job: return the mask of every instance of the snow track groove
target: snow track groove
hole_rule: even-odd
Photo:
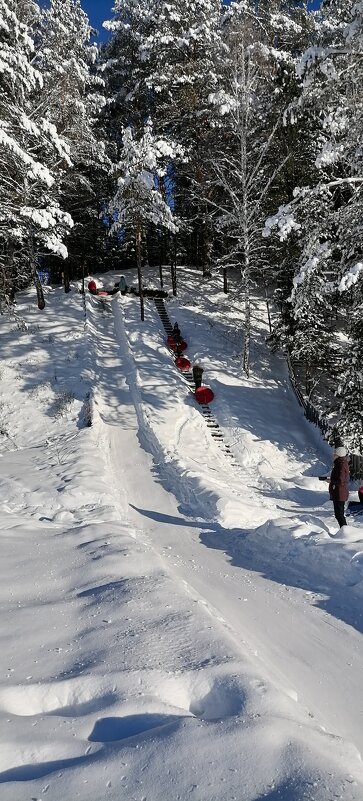
[[[186,470],[176,457],[174,450],[167,447],[160,441],[154,428],[149,409],[142,396],[142,389],[139,383],[138,368],[132,353],[132,346],[127,337],[124,324],[122,306],[115,300],[112,304],[112,314],[101,314],[97,307],[90,300],[89,319],[88,324],[91,338],[96,336],[102,356],[96,355],[97,370],[93,373],[96,384],[95,393],[95,400],[105,423],[133,429],[137,420],[137,437],[141,448],[153,458],[154,469],[166,490],[178,488],[178,498],[184,513],[192,515],[193,509],[201,504],[201,488],[197,472]],[[206,518],[215,519],[217,512],[216,505],[219,497],[212,490],[203,490],[203,512]],[[111,374],[108,368],[108,362],[117,364]],[[179,427],[179,421],[176,421],[176,431]]]

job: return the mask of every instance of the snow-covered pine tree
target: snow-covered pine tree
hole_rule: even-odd
[[[136,136],[141,136],[145,121],[152,114],[154,107],[154,99],[146,81],[150,71],[150,65],[146,63],[142,56],[142,44],[149,36],[154,24],[154,18],[157,0],[146,0],[142,4],[133,0],[115,0],[113,18],[104,22],[104,27],[111,31],[111,37],[102,50],[102,73],[105,77],[106,91],[109,103],[108,125],[110,138],[120,150],[122,146],[122,132],[124,127],[131,126]]]
[[[92,256],[92,244],[102,223],[100,217],[101,198],[100,187],[109,169],[109,161],[105,154],[105,148],[96,131],[96,120],[106,101],[103,94],[104,83],[100,75],[96,74],[95,65],[98,52],[96,45],[90,43],[92,32],[87,16],[81,7],[79,0],[50,0],[49,8],[43,11],[37,42],[36,63],[42,74],[43,82],[41,105],[47,118],[66,142],[71,162],[62,161],[57,166],[57,178],[63,206],[72,215],[75,225],[67,241],[69,257],[63,268],[65,272],[69,268],[79,269],[81,261],[86,258],[85,247],[87,241],[87,252]]]
[[[123,239],[131,233],[135,242],[135,246],[140,300],[141,320],[144,321],[144,308],[142,266],[142,243],[148,223],[175,233],[178,229],[178,225],[169,206],[163,198],[159,188],[158,180],[164,176],[167,163],[172,159],[181,155],[180,149],[162,138],[154,135],[151,119],[145,124],[142,136],[136,139],[131,126],[123,130],[123,145],[120,159],[115,168],[117,179],[117,190],[109,206],[109,212],[113,220],[110,235],[117,234]]]
[[[282,54],[282,58],[277,56],[273,104],[275,119],[282,118],[282,123],[279,127],[278,134],[271,143],[267,156],[271,164],[281,164],[269,196],[268,206],[271,212],[290,198],[293,187],[304,185],[317,172],[314,164],[315,134],[313,120],[310,120],[306,109],[299,111],[300,80],[296,73],[296,66],[302,54],[313,40],[316,26],[314,15],[307,11],[307,3],[299,0],[276,0],[265,4],[265,13],[269,12],[269,27],[272,32],[274,49]],[[277,325],[275,331],[280,342],[286,344],[292,322],[291,313],[291,303],[286,302],[291,295],[292,283],[300,253],[299,242],[296,235],[288,238],[282,245],[278,243],[276,238],[269,238],[266,243],[267,247],[264,274],[266,282],[279,300],[283,318]]]
[[[157,105],[154,120],[158,130],[161,124],[165,133],[167,129],[183,146],[188,157],[187,161],[174,164],[173,176],[176,210],[189,224],[189,233],[182,243],[187,251],[188,259],[202,270],[204,275],[208,273],[211,267],[213,243],[213,230],[211,213],[205,197],[210,193],[208,156],[214,150],[215,134],[208,102],[209,94],[217,91],[219,67],[224,57],[220,28],[221,14],[221,0],[186,0],[160,3],[154,31],[143,44],[143,56],[150,64],[151,68],[148,83],[156,97]]]
[[[328,249],[322,246],[319,260],[316,256],[317,250],[316,243],[312,239],[312,257],[305,262],[301,267],[300,273],[294,278],[294,285],[290,300],[293,309],[294,327],[291,355],[295,362],[296,368],[300,378],[305,383],[305,393],[310,401],[314,401],[314,394],[318,392],[322,376],[328,372],[331,376],[336,375],[337,362],[339,358],[338,348],[334,348],[332,307],[330,294],[327,290],[327,283],[326,266],[329,262],[330,253]]]
[[[362,346],[363,338],[362,311],[363,305],[361,296],[351,307],[350,340],[348,345],[336,393],[336,397],[338,404],[338,420],[339,430],[350,451],[363,453],[363,383]]]
[[[349,304],[349,292],[346,300],[344,289],[351,284],[351,275],[355,275],[356,291],[355,299],[360,296],[361,271],[356,268],[362,261],[363,157],[360,141],[363,118],[362,11],[362,5],[351,0],[333,0],[322,4],[317,41],[306,50],[301,59],[299,72],[304,82],[299,103],[300,109],[306,112],[309,121],[313,120],[315,132],[315,174],[310,174],[308,183],[295,188],[291,203],[280,207],[279,212],[268,221],[268,227],[278,226],[282,239],[292,230],[299,230],[301,253],[297,266],[296,287],[293,297],[293,306],[298,307],[303,301],[305,282],[300,279],[308,265],[314,265],[315,276],[320,275],[318,291],[335,304],[341,326],[345,324],[345,333],[350,333],[353,345],[345,352],[345,378],[340,383],[340,402],[350,386],[358,386],[355,376],[354,354],[362,344],[361,329],[350,325],[350,321],[357,312],[355,305],[353,316]],[[353,401],[342,402],[342,418],[339,425],[344,427],[344,420]],[[310,330],[305,332],[305,337],[313,337],[315,329],[315,315],[311,315]],[[329,351],[334,350],[334,339],[332,335]],[[300,336],[298,327],[295,336]],[[313,338],[310,347],[314,347]]]
[[[138,136],[148,114],[153,120],[155,133],[183,144],[188,160],[174,162],[168,172],[168,193],[172,192],[179,215],[189,219],[196,230],[196,240],[190,251],[208,254],[209,249],[206,236],[208,211],[204,199],[204,188],[197,195],[196,186],[205,184],[206,174],[204,166],[207,141],[209,136],[207,96],[216,87],[214,63],[216,58],[220,9],[220,0],[191,0],[166,2],[162,0],[149,0],[141,5],[130,0],[116,0],[114,19],[106,26],[114,33],[110,43],[106,48],[106,75],[112,103],[110,110],[110,129],[119,148],[121,125],[131,125]]]
[[[1,268],[5,292],[9,281],[18,285],[33,278],[37,286],[39,306],[44,304],[36,272],[36,258],[38,246],[42,245],[46,250],[66,255],[63,240],[65,233],[72,225],[72,219],[60,208],[53,167],[60,158],[69,161],[68,150],[65,143],[60,139],[54,126],[50,125],[39,108],[39,99],[42,87],[42,76],[33,64],[34,48],[32,33],[38,20],[39,8],[33,0],[0,0],[0,56],[2,80],[2,90],[0,98],[0,138],[3,152],[0,170],[1,214]]]

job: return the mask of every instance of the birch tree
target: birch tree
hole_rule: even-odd
[[[282,75],[290,75],[294,63],[291,53],[271,45],[274,30],[278,17],[271,18],[271,10],[256,10],[254,4],[243,0],[227,9],[223,28],[226,51],[225,67],[220,78],[220,87],[217,92],[209,94],[209,101],[219,116],[219,140],[210,163],[211,178],[210,183],[214,190],[214,197],[208,201],[214,210],[215,226],[223,238],[223,251],[218,263],[228,266],[239,265],[245,301],[245,328],[243,366],[248,375],[249,369],[250,331],[250,283],[257,276],[261,277],[268,263],[266,243],[262,236],[265,218],[273,196],[280,189],[279,177],[291,155],[287,152],[280,155],[277,142],[281,140],[283,124],[283,109],[277,98],[283,87]]]

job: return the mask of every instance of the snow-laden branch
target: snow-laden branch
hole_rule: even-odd
[[[7,148],[12,152],[29,168],[27,174],[29,178],[33,178],[35,180],[39,180],[50,187],[54,184],[54,178],[47,167],[34,159],[22,148],[19,145],[14,138],[8,135],[0,123],[0,144]]]
[[[349,269],[342,278],[338,286],[339,293],[342,293],[348,290],[358,282],[361,277],[363,273],[363,262],[358,262]]]
[[[355,176],[336,179],[325,183],[320,183],[316,186],[312,188],[308,187],[297,187],[294,191],[294,198],[287,204],[280,206],[276,214],[266,219],[263,234],[264,237],[269,237],[273,229],[277,228],[279,232],[280,241],[285,241],[289,235],[293,230],[298,231],[303,227],[295,220],[294,215],[296,208],[301,201],[307,199],[321,196],[325,194],[330,194],[332,189],[345,185],[352,186],[360,186],[363,182],[363,176]]]
[[[48,209],[42,208],[35,208],[27,206],[23,206],[20,211],[20,215],[25,218],[29,219],[38,226],[43,229],[55,228],[60,223],[68,228],[72,228],[74,224],[71,216],[62,210],[58,206],[52,205]]]

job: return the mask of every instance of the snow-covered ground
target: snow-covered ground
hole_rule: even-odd
[[[15,318],[0,317],[0,534],[1,540],[0,801],[178,801],[307,801],[360,801],[363,797],[363,613],[363,525],[355,521],[338,535],[326,484],[316,477],[330,472],[332,451],[303,416],[290,387],[282,356],[271,356],[265,344],[266,328],[264,303],[255,299],[250,378],[241,372],[242,305],[235,287],[225,296],[216,278],[202,286],[199,274],[185,268],[180,270],[178,296],[165,302],[171,321],[177,320],[188,343],[187,356],[203,363],[205,381],[216,393],[211,409],[224,437],[216,441],[182,374],[175,367],[153,299],[146,299],[146,322],[140,323],[138,298],[117,296],[102,306],[98,298],[80,295],[76,285],[68,296],[59,288],[46,288],[46,310],[38,312],[32,291],[19,294]]]

